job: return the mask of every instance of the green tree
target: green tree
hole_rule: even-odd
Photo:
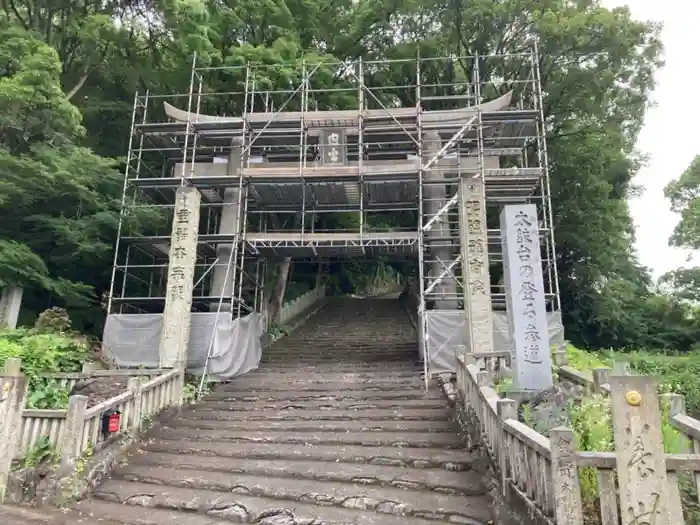
[[[665,196],[670,202],[671,210],[680,215],[680,219],[676,226],[669,240],[670,246],[694,251],[700,249],[700,155],[697,155],[678,179],[671,182],[664,189]],[[695,302],[700,301],[700,268],[696,267],[679,268],[666,274],[661,277],[661,283],[670,288],[675,295],[682,299]]]
[[[28,304],[42,310],[54,298],[74,308],[97,308],[98,283],[103,284],[109,269],[105,263],[111,254],[119,212],[119,199],[123,179],[112,160],[98,156],[81,144],[85,132],[79,111],[67,98],[60,85],[61,65],[55,50],[26,30],[3,21],[0,25],[0,61],[3,65],[0,78],[0,227],[0,284],[11,284],[36,290],[38,295],[28,295]]]
[[[55,120],[40,119],[53,129],[70,124],[60,145],[41,136],[30,153],[8,151],[5,162],[40,162],[42,174],[71,171],[70,192],[57,183],[22,177],[13,166],[13,182],[0,187],[0,214],[13,215],[8,202],[24,202],[21,215],[30,217],[41,235],[9,230],[0,234],[15,255],[0,261],[8,269],[12,260],[24,260],[25,266],[15,264],[16,271],[85,283],[100,294],[109,271],[116,213],[114,199],[120,197],[121,189],[113,161],[96,158],[86,145],[105,156],[120,156],[126,152],[134,89],[162,93],[185,92],[189,87],[189,68],[195,51],[201,64],[226,65],[296,63],[364,58],[370,60],[440,56],[468,56],[525,51],[537,35],[549,143],[550,167],[563,306],[570,338],[591,346],[639,344],[636,328],[646,321],[645,299],[652,296],[647,271],[639,266],[632,248],[634,233],[625,201],[634,190],[630,182],[640,164],[632,149],[645,113],[661,51],[657,24],[634,21],[626,8],[604,9],[598,0],[452,0],[448,1],[400,0],[389,3],[372,0],[155,0],[151,2],[132,0],[41,2],[37,0],[18,0],[2,3],[5,18],[23,30],[26,38],[53,51],[50,85],[57,90],[54,99],[72,110]],[[356,102],[353,91],[342,94],[324,88],[353,80],[340,78],[335,67],[321,66],[311,79],[320,107],[347,107]],[[485,98],[519,86],[507,83],[524,67],[522,58],[498,63],[482,60],[481,67]],[[425,65],[423,84],[449,84],[469,79],[474,61],[465,57],[449,67]],[[270,69],[256,69],[256,89],[294,89],[301,81],[298,67]],[[378,86],[414,83],[414,67],[396,63],[367,72],[367,83]],[[245,81],[243,73],[214,71],[205,76],[205,90],[239,91]],[[201,111],[235,114],[242,110],[242,100],[215,99]],[[415,104],[413,91],[378,94],[385,103]],[[99,216],[89,233],[62,221],[76,220],[76,208],[85,216]],[[64,254],[54,256],[46,240],[55,230],[67,239]],[[71,149],[70,154],[38,155],[41,143]],[[59,262],[71,261],[74,273],[56,273]],[[77,186],[88,188],[82,200],[71,200]],[[90,253],[73,249],[91,238]],[[36,255],[37,271],[29,255],[18,252],[21,246]],[[29,281],[23,273],[4,272],[15,280]],[[386,220],[398,224],[411,218],[404,214]],[[85,136],[76,107],[84,116]],[[15,94],[13,100],[22,102],[26,94]],[[254,102],[259,109],[263,102],[260,95]],[[29,185],[41,186],[35,195]],[[286,95],[274,102],[278,109]],[[130,218],[138,229],[140,218]],[[7,110],[0,118],[13,118]],[[85,293],[72,287],[79,298]]]

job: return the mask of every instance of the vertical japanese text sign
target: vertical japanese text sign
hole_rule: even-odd
[[[493,327],[489,269],[486,212],[483,183],[482,179],[464,178],[460,181],[461,201],[461,238],[464,275],[465,307],[469,324],[468,341],[468,352],[493,352]]]
[[[504,271],[504,277],[509,325],[512,343],[512,364],[514,371],[514,387],[519,390],[536,391],[549,388],[553,385],[543,278],[536,204],[531,204],[504,206],[500,216]]]
[[[186,360],[186,354],[189,341],[194,273],[196,264],[200,201],[201,195],[195,187],[181,187],[177,189],[170,248],[167,287],[160,347],[159,351],[161,368],[170,368],[176,366],[177,362]]]

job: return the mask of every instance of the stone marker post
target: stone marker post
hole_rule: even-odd
[[[72,466],[75,462],[83,453],[82,447],[85,424],[85,419],[88,403],[88,397],[81,395],[70,396],[62,440],[59,447],[61,459],[61,465],[66,466]]]
[[[181,186],[177,191],[174,211],[169,259],[168,275],[159,354],[160,368],[174,368],[179,361],[186,365],[187,346],[189,342],[191,323],[191,313],[194,273],[197,254],[197,244],[201,195],[195,187]]]
[[[609,380],[616,454],[620,501],[620,508],[623,525],[678,525],[670,521],[669,508],[669,491],[661,429],[661,420],[655,382],[652,378],[643,376],[611,376]]]
[[[10,358],[6,361],[4,374],[0,374],[0,504],[4,503],[12,461],[15,457],[20,440],[22,411],[25,405],[27,389],[27,379],[20,373],[21,361],[15,358]]]
[[[486,206],[483,177],[470,174],[460,179],[460,239],[464,284],[464,301],[467,320],[467,330],[468,352],[494,352],[493,324],[490,285],[486,215]]]
[[[512,344],[511,362],[513,369],[514,389],[524,391],[537,391],[552,388],[553,382],[546,309],[536,204],[531,204],[504,206],[500,216],[507,311]]]
[[[0,328],[9,328],[13,329],[17,327],[18,320],[23,296],[23,288],[12,286],[8,286],[2,290],[2,294],[0,297]]]
[[[580,488],[579,473],[576,461],[576,450],[573,431],[565,427],[559,427],[550,430],[552,487],[554,491],[554,502],[555,516],[557,525],[583,525],[583,512]]]

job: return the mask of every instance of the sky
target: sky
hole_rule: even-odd
[[[695,101],[700,77],[694,69],[700,48],[700,0],[602,0],[605,7],[628,5],[635,19],[661,21],[664,25],[662,37],[665,48],[665,66],[657,75],[657,87],[653,96],[656,106],[648,112],[637,146],[639,150],[649,156],[649,162],[639,173],[634,182],[645,189],[642,196],[631,201],[630,206],[637,233],[637,250],[642,264],[651,268],[652,273],[655,278],[670,270],[685,265],[688,252],[668,247],[668,240],[678,219],[676,214],[671,213],[668,202],[663,195],[663,188],[670,181],[680,176],[700,150],[700,141],[697,124],[700,120],[700,106]]]

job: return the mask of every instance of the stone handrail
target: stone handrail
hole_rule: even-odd
[[[57,383],[59,387],[70,391],[79,381],[95,378],[106,377],[124,377],[125,379],[142,376],[151,377],[155,377],[168,371],[168,369],[161,369],[157,368],[153,369],[92,369],[89,364],[84,366],[82,372],[75,372],[53,373],[43,374],[41,378],[46,379],[53,380]]]
[[[677,510],[672,517],[672,523],[682,525],[684,521],[681,511],[678,475],[682,472],[690,473],[694,478],[696,486],[700,488],[700,421],[686,414],[684,395],[669,393],[659,395],[661,405],[667,409],[669,424],[681,434],[679,444],[683,454],[665,454],[670,499],[679,502],[672,507]],[[602,520],[603,525],[618,524],[617,501],[615,495],[615,453],[602,453],[578,452],[580,467],[596,468]],[[607,368],[596,368],[589,374],[577,370],[569,366],[567,352],[556,352],[555,361],[559,375],[591,391],[608,397],[611,391],[609,383],[611,370]],[[625,375],[629,374],[629,364],[620,362],[621,372]]]
[[[167,372],[153,379],[144,382],[140,377],[129,379],[127,391],[91,408],[87,409],[87,399],[83,396],[72,396],[70,400],[76,408],[75,453],[72,449],[64,451],[69,455],[73,452],[76,457],[87,451],[101,448],[111,437],[103,435],[101,431],[102,415],[109,410],[117,410],[120,414],[120,429],[118,434],[137,435],[143,426],[144,419],[152,417],[163,409],[172,406],[181,404],[184,376],[179,369],[175,369]],[[64,447],[73,447],[70,438],[64,437]],[[68,417],[69,425],[71,417],[71,404],[69,404]]]
[[[498,398],[488,384],[494,375],[490,369],[483,371],[471,355],[460,359],[461,370],[458,374],[458,390],[466,392],[465,402],[472,407],[482,432],[481,440],[500,476],[504,491],[511,490],[536,514],[547,522],[559,525],[572,525],[584,518],[578,476],[581,469],[593,469],[597,484],[598,522],[602,525],[618,525],[621,515],[620,500],[618,452],[591,452],[577,451],[572,447],[573,433],[570,429],[558,428],[551,431],[548,439],[515,419],[515,402]],[[680,473],[689,473],[700,488],[700,422],[685,413],[684,397],[675,393],[658,395],[659,405],[666,408],[668,421],[680,434],[681,454],[665,454],[662,448],[657,450],[658,460],[665,464],[665,486],[665,498],[669,515],[667,520],[658,521],[659,524],[684,525],[679,478]],[[569,366],[565,351],[554,353],[554,364],[559,377],[584,387],[588,391],[611,397],[611,369],[599,368],[587,374]],[[552,461],[552,443],[560,447],[562,440],[569,450],[557,450],[558,461]],[[562,474],[569,474],[576,471],[575,479],[562,480]],[[621,366],[619,375],[626,376],[628,367]],[[572,488],[576,489],[577,497],[571,500]],[[567,494],[561,494],[561,486],[567,487]],[[660,428],[660,419],[651,424]],[[559,500],[568,496],[568,504]],[[567,458],[562,468],[561,457]],[[494,404],[498,417],[494,418]],[[617,417],[613,411],[614,426]],[[652,481],[656,474],[647,477]]]
[[[102,435],[102,416],[108,410],[120,411],[120,428],[115,436],[136,436],[142,428],[145,421],[166,408],[181,405],[183,401],[184,371],[179,369],[168,370],[151,379],[147,378],[155,371],[148,370],[129,378],[126,391],[88,409],[88,397],[76,394],[69,398],[68,410],[44,410],[24,408],[27,386],[26,378],[20,373],[21,363],[16,359],[11,359],[6,366],[5,373],[0,375],[0,386],[7,395],[0,399],[0,412],[9,424],[0,426],[0,463],[0,504],[3,500],[12,460],[23,457],[34,447],[46,440],[60,458],[63,465],[70,465],[87,452],[98,450],[111,441],[115,434]],[[118,371],[118,376],[128,376],[127,371]],[[101,371],[96,375],[107,376],[109,371]]]
[[[14,457],[22,457],[42,440],[47,440],[49,446],[56,448],[62,439],[68,410],[23,409],[21,415],[20,430],[19,428],[20,437]]]
[[[486,452],[493,468],[500,478],[503,494],[514,493],[544,523],[554,524],[554,502],[557,496],[557,487],[552,481],[554,475],[552,465],[552,454],[550,440],[518,421],[516,401],[508,399],[501,399],[496,391],[488,385],[492,374],[481,370],[479,366],[467,361],[475,361],[471,356],[467,358],[458,352],[457,388],[466,411],[467,426],[476,429],[476,438]]]
[[[303,313],[314,305],[318,301],[325,297],[326,291],[326,287],[322,284],[291,301],[284,304],[280,310],[278,316],[278,322],[280,325],[284,325]]]

